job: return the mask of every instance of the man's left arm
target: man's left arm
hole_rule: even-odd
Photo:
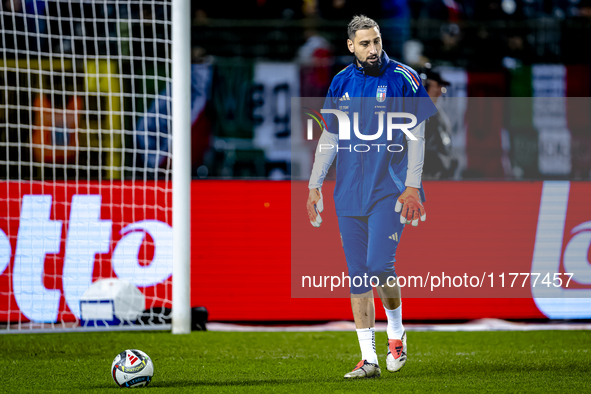
[[[421,187],[421,180],[423,168],[425,151],[425,120],[410,131],[417,140],[412,140],[406,135],[408,160],[407,175],[405,183],[406,189],[399,197],[396,204],[395,211],[401,213],[401,223],[412,223],[413,226],[418,226],[418,220],[420,216],[421,221],[426,221],[426,213],[421,201],[419,190]]]

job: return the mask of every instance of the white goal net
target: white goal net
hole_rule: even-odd
[[[1,2],[0,65],[0,209],[3,213],[0,218],[0,331],[104,326],[153,327],[169,322],[172,290],[171,79],[171,2],[155,0],[138,1],[9,0]]]

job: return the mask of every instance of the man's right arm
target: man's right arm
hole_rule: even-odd
[[[338,134],[329,133],[325,128],[317,144],[314,163],[309,183],[309,189],[321,188],[322,184],[333,161],[336,155],[338,143]]]

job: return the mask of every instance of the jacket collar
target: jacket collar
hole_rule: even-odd
[[[389,65],[390,60],[388,56],[384,50],[382,50],[381,61],[381,65],[379,70],[375,72],[371,73],[367,73],[368,76],[380,76],[384,74]],[[364,67],[359,67],[356,60],[353,60],[353,65],[357,71],[361,73],[365,73],[365,71]]]

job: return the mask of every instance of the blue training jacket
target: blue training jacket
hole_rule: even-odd
[[[333,79],[324,105],[324,109],[337,109],[349,114],[351,128],[349,140],[339,139],[339,147],[337,155],[337,178],[334,195],[337,216],[366,216],[376,212],[394,209],[396,199],[406,188],[405,184],[408,160],[405,134],[399,130],[393,130],[392,140],[388,140],[386,131],[387,117],[379,112],[402,112],[411,113],[416,116],[418,125],[438,111],[422,85],[420,78],[412,68],[390,59],[382,50],[382,62],[379,71],[368,75],[363,68],[353,63],[337,74]],[[369,141],[358,138],[354,131],[354,112],[358,113],[358,131],[364,135],[374,135],[378,131],[380,115],[383,117],[383,132],[378,139]],[[339,124],[336,115],[324,113],[324,118],[328,132],[339,134]],[[421,185],[420,192],[424,202],[425,196]],[[389,145],[391,151],[403,149],[399,152],[391,152],[385,147]],[[397,123],[405,123],[405,120],[399,119]]]

